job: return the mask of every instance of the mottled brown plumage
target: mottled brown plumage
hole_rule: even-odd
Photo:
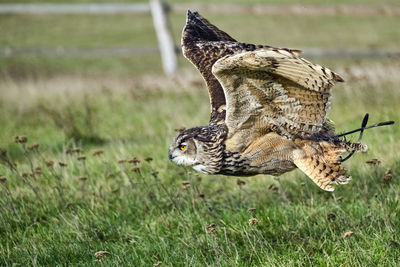
[[[351,143],[336,137],[327,116],[330,106],[330,89],[337,82],[344,81],[339,75],[323,67],[299,57],[300,51],[283,48],[274,48],[269,46],[241,43],[211,24],[197,13],[188,11],[186,24],[182,34],[183,55],[190,60],[201,73],[209,89],[211,108],[211,118],[208,126],[194,128],[182,131],[171,144],[169,158],[180,165],[188,165],[201,172],[212,174],[245,175],[266,174],[279,175],[297,167],[307,175],[323,190],[333,191],[332,185],[347,183],[350,178],[341,165],[341,153],[365,150],[365,146],[360,143]],[[362,132],[366,127],[366,119],[358,130]]]

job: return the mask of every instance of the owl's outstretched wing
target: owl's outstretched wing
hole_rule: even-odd
[[[266,133],[274,131],[291,139],[299,137],[308,138],[323,131],[329,131],[330,127],[327,121],[327,115],[330,105],[330,89],[337,81],[344,81],[341,77],[328,69],[310,62],[289,51],[270,48],[241,53],[219,59],[213,66],[212,72],[221,84],[225,92],[227,109],[226,124],[229,130],[227,144],[234,146],[245,145],[242,140],[250,140]]]
[[[252,51],[258,48],[267,48],[268,46],[257,45],[242,43],[238,42],[226,33],[222,31],[201,16],[196,12],[187,11],[187,15],[186,24],[183,30],[181,42],[182,46],[183,54],[200,72],[204,79],[208,87],[209,91],[211,106],[211,117],[210,121],[216,123],[225,119],[225,104],[226,104],[224,92],[221,85],[211,71],[214,63],[219,59],[227,55],[231,55],[245,51]]]
[[[225,105],[225,98],[223,90],[221,86],[215,77],[211,72],[212,65],[220,58],[233,53],[224,43],[237,43],[233,38],[210,23],[196,12],[187,11],[187,15],[186,24],[183,30],[181,40],[183,55],[199,70],[205,81],[208,87],[209,91],[211,107],[211,121],[217,121],[225,118],[225,112],[220,109],[221,106]]]

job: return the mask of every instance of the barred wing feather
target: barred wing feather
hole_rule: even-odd
[[[302,58],[298,57],[296,53],[285,50],[284,49],[261,49],[223,57],[213,64],[212,72],[222,86],[225,94],[226,102],[226,122],[229,132],[228,139],[233,138],[239,141],[245,135],[261,135],[271,131],[275,131],[292,139],[298,138],[307,138],[329,127],[327,123],[327,115],[330,105],[330,88],[338,81],[344,81],[341,77],[328,69],[310,62]]]

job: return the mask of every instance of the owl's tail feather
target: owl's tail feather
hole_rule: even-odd
[[[301,150],[294,153],[294,164],[308,176],[322,189],[328,191],[334,191],[334,187],[331,185],[338,184],[347,184],[350,179],[351,181],[351,176],[347,175],[345,169],[340,164],[341,157],[340,154],[348,150],[342,146],[326,142],[320,142],[318,149],[311,146],[306,146]]]
[[[368,114],[366,114],[361,125],[361,128],[335,136],[340,137],[357,132],[361,132],[360,133],[357,143],[349,142],[345,140],[337,140],[333,142],[322,141],[317,143],[304,142],[300,144],[300,149],[294,151],[293,158],[294,164],[308,176],[322,189],[328,191],[333,191],[334,189],[333,185],[338,184],[346,184],[352,177],[345,173],[347,172],[341,165],[342,162],[350,158],[356,151],[366,151],[368,147],[360,142],[362,138],[364,130],[375,127],[394,124],[393,121],[382,122],[373,125],[367,126],[368,118]],[[343,159],[340,155],[345,152],[351,152]]]

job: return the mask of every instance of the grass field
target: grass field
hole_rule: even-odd
[[[261,175],[249,178],[240,178],[245,184],[232,177],[203,175],[175,165],[167,159],[168,144],[176,134],[174,129],[207,124],[209,114],[208,97],[201,78],[193,68],[181,58],[181,69],[176,77],[168,79],[162,75],[158,57],[154,55],[128,58],[18,57],[0,58],[0,265],[76,266],[117,265],[149,266],[162,262],[162,266],[204,265],[275,266],[397,266],[400,255],[400,130],[397,124],[367,131],[363,142],[369,146],[369,152],[356,155],[344,164],[354,179],[349,184],[337,187],[334,193],[323,192],[298,170],[276,178]],[[384,49],[395,48],[400,38],[400,33],[392,26],[400,23],[400,17],[308,17],[294,16],[289,19],[282,17],[243,16],[237,19],[212,14],[209,18],[241,40],[287,47],[374,48]],[[155,43],[150,17],[136,16],[131,24],[129,16],[60,16],[0,16],[0,24],[9,30],[0,37],[0,46],[23,47],[58,46],[146,45]],[[358,127],[365,113],[370,112],[370,123],[388,120],[400,121],[399,59],[319,59],[312,60],[330,67],[347,80],[333,89],[334,96],[330,118],[335,121],[338,133]],[[185,17],[174,14],[171,19],[177,41]],[[377,158],[379,164],[365,163]],[[95,255],[98,251],[107,251],[103,256]],[[262,25],[263,34],[256,30],[258,25]]]

